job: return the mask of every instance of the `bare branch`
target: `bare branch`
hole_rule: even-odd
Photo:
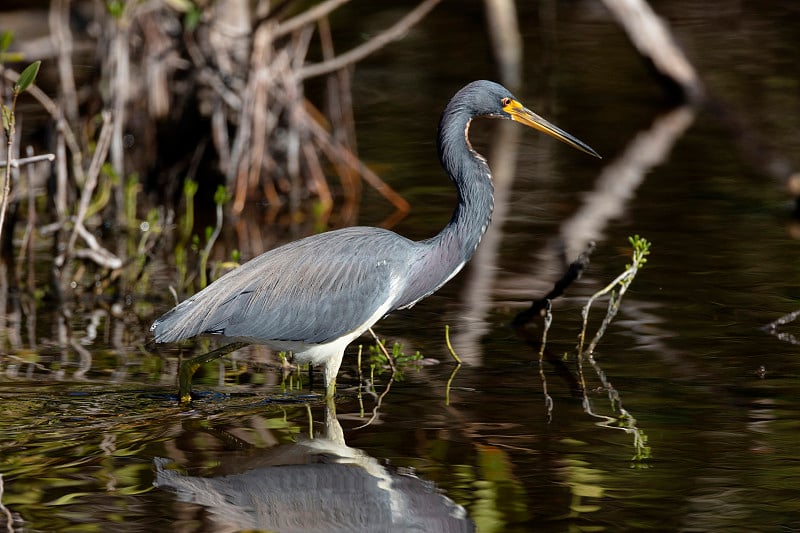
[[[72,61],[73,47],[73,40],[69,22],[70,12],[70,2],[66,0],[54,0],[50,5],[48,20],[54,47],[57,51],[59,78],[67,119],[74,124],[78,119],[78,100],[74,77]]]
[[[574,281],[579,280],[589,263],[590,257],[595,248],[595,242],[591,241],[577,259],[570,264],[567,270],[562,276],[554,285],[550,292],[542,298],[534,301],[528,309],[518,314],[512,322],[512,326],[516,327],[520,327],[531,321],[534,317],[540,315],[544,310],[549,310],[552,300],[564,294],[565,291]]]
[[[656,14],[645,0],[603,0],[603,4],[610,10],[624,28],[636,49],[653,63],[656,70],[679,86],[684,92],[687,99],[691,102],[702,101],[704,94],[703,85],[695,69],[675,40],[666,22]]]
[[[322,149],[328,153],[333,161],[338,156],[349,166],[357,171],[369,185],[370,185],[380,194],[395,206],[398,212],[404,215],[409,211],[410,207],[407,201],[382,180],[377,174],[370,169],[349,150],[332,140],[322,126],[315,121],[307,114],[303,114],[310,131],[320,144]]]
[[[55,154],[49,153],[51,154],[46,154],[28,157],[17,159],[12,159],[10,165],[13,168],[18,168],[25,165],[32,164],[45,161],[50,162],[54,161],[56,158]],[[8,161],[0,160],[0,167],[5,167]]]
[[[103,111],[103,122],[95,152],[86,176],[72,234],[65,252],[56,259],[56,265],[60,267],[64,264],[66,256],[72,255],[79,256],[74,250],[75,243],[79,232],[86,242],[96,250],[101,248],[98,243],[93,246],[87,235],[94,241],[94,237],[85,230],[83,223],[91,201],[92,196],[97,185],[99,175],[102,165],[106,158],[110,145],[113,132],[113,120],[110,112]]]
[[[405,36],[409,29],[417,23],[442,0],[425,0],[394,25],[380,33],[365,43],[351,50],[328,61],[307,65],[298,71],[297,78],[301,80],[334,72],[359,61],[386,45]]]
[[[327,0],[284,22],[277,27],[275,31],[275,37],[281,36],[296,30],[306,25],[316,21],[326,16],[331,12],[350,1],[351,0]]]

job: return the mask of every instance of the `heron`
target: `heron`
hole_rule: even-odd
[[[410,308],[439,289],[456,275],[471,258],[490,222],[494,204],[492,176],[486,159],[473,149],[469,139],[469,128],[473,118],[482,117],[509,119],[543,132],[587,154],[600,157],[591,147],[528,109],[507,89],[495,82],[480,80],[471,82],[456,92],[443,111],[438,128],[438,153],[441,164],[456,187],[457,203],[449,223],[434,237],[419,241],[413,241],[389,230],[375,227],[348,227],[305,237],[265,252],[224,275],[156,320],[150,328],[157,343],[174,342],[205,334],[221,336],[231,341],[228,350],[218,350],[198,361],[193,368],[247,344],[263,344],[276,351],[291,352],[295,362],[323,366],[326,397],[334,396],[336,379],[347,346],[392,311]]]

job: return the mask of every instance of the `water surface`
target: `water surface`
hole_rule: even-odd
[[[177,348],[155,351],[144,345],[148,319],[167,309],[168,271],[136,305],[153,308],[140,319],[89,310],[69,317],[72,343],[61,340],[58,317],[39,311],[36,348],[2,358],[0,470],[4,483],[2,502],[25,530],[158,530],[203,531],[290,527],[278,522],[236,522],[250,516],[284,517],[297,505],[297,530],[349,530],[389,515],[409,502],[424,501],[431,516],[455,530],[504,531],[553,530],[800,531],[800,414],[798,345],[761,328],[800,307],[797,225],[791,200],[725,120],[732,115],[767,148],[792,163],[800,162],[799,46],[800,8],[792,1],[706,3],[672,0],[652,3],[669,20],[721,109],[675,109],[599,3],[547,2],[519,6],[525,61],[520,100],[604,154],[600,162],[518,126],[511,134],[492,122],[475,123],[473,139],[495,166],[514,158],[514,181],[499,196],[497,220],[474,262],[436,295],[379,323],[378,333],[441,364],[408,369],[381,400],[359,390],[355,344],[344,361],[336,407],[341,435],[317,395],[309,393],[305,374],[282,377],[263,350],[248,350],[203,370],[195,386],[203,396],[188,409],[177,407],[174,380]],[[448,221],[455,197],[436,160],[434,134],[440,110],[453,92],[470,79],[495,77],[480,4],[445,2],[403,40],[359,65],[353,79],[360,155],[412,204],[411,213],[394,230],[413,238],[428,238]],[[598,346],[595,359],[635,421],[623,428],[594,368],[583,365],[591,415],[578,388],[575,350],[582,304],[630,263],[629,235],[649,238],[653,252],[626,295],[619,314]],[[541,322],[530,325],[527,340],[508,327],[515,314],[546,293],[589,239],[597,241],[588,271],[554,306],[546,354],[565,363],[542,365],[553,410],[548,414],[537,361]],[[385,25],[385,17],[343,9],[337,30],[344,44]],[[292,502],[274,500],[265,484],[286,475],[287,483],[306,479],[309,464],[318,478]],[[377,194],[366,189],[359,223],[378,224],[391,208]],[[645,154],[641,142],[657,152],[628,180],[617,165]],[[339,467],[363,494],[361,514],[342,488]],[[445,324],[464,363],[447,388],[454,367],[444,342]],[[256,477],[260,499],[247,500],[244,476]],[[595,329],[606,307],[603,299],[590,316]],[[271,502],[276,512],[259,515],[254,502]],[[497,151],[491,140],[503,135],[512,151]],[[800,338],[796,321],[779,330]],[[376,380],[376,393],[385,392],[385,373]],[[222,504],[239,503],[240,516]]]

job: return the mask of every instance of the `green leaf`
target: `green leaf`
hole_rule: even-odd
[[[76,492],[74,493],[66,494],[52,501],[47,503],[46,505],[55,506],[66,505],[74,503],[74,501],[84,496],[88,496],[92,494],[88,492]]]
[[[20,94],[26,90],[35,80],[41,64],[41,61],[36,61],[24,69],[14,87],[15,94]]]
[[[13,123],[13,114],[10,109],[4,104],[0,104],[0,114],[2,114],[2,123],[3,129],[7,135],[10,133],[10,127]]]
[[[187,0],[166,0],[166,3],[171,7],[175,9],[180,12],[185,12],[189,11],[193,9],[197,9],[191,1]]]
[[[13,33],[9,30],[5,30],[0,35],[0,53],[5,53],[9,48],[13,40]]]
[[[230,197],[225,186],[223,185],[219,185],[215,193],[214,198],[215,204],[219,205],[223,205],[229,201]]]
[[[107,8],[111,16],[116,19],[121,19],[124,13],[125,5],[123,1],[117,0],[114,0],[107,2]]]
[[[187,200],[193,198],[199,187],[198,182],[191,179],[187,178],[184,183],[184,194]]]
[[[0,64],[5,63],[18,63],[24,61],[24,55],[19,52],[0,52]]]
[[[188,10],[184,16],[184,26],[187,31],[190,32],[194,31],[200,23],[202,17],[202,13],[200,10],[193,6],[192,9]]]

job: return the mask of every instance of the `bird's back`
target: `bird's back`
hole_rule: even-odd
[[[288,244],[262,254],[229,273],[177,306],[157,320],[151,328],[157,342],[171,342],[203,334],[213,334],[267,344],[271,341],[323,344],[360,329],[371,319],[371,324],[396,307],[395,301],[403,290],[410,260],[419,244],[386,230],[369,227],[353,227],[312,236]]]

